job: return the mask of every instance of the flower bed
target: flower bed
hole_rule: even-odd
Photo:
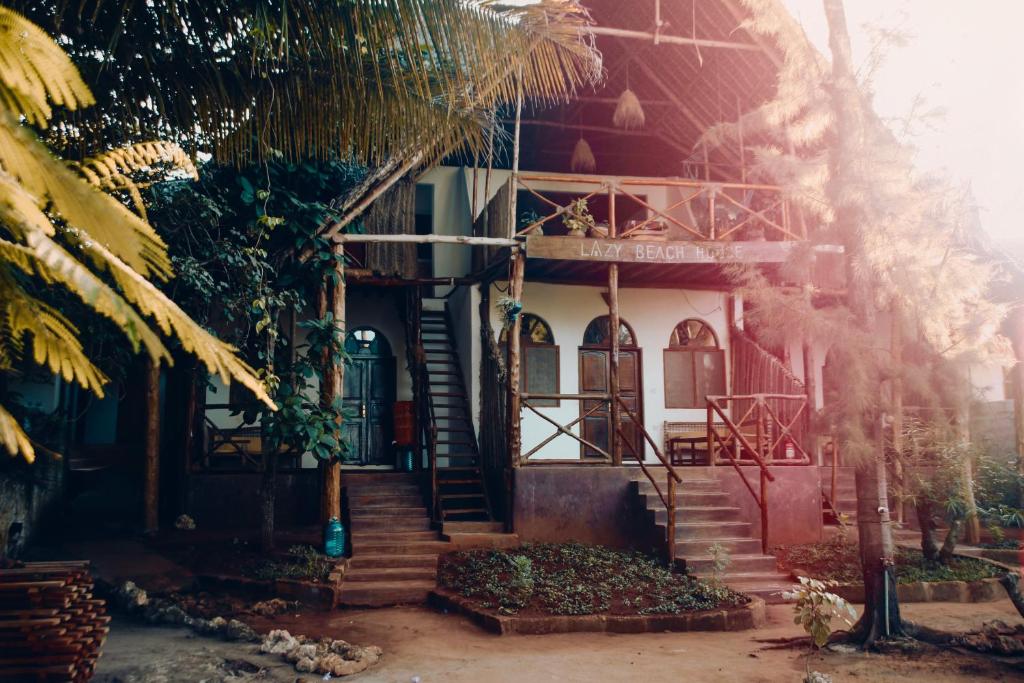
[[[862,572],[857,544],[839,537],[819,543],[776,548],[775,552],[781,566],[788,571],[793,571],[812,578],[837,581],[841,584],[858,584],[862,582]],[[977,559],[962,557],[953,557],[947,565],[927,561],[919,549],[897,547],[896,568],[897,582],[901,584],[959,581],[970,582],[999,577],[1004,572],[1001,568]]]
[[[525,545],[515,549],[462,551],[443,556],[439,564],[438,583],[445,592],[460,596],[475,608],[494,615],[544,616],[621,615],[674,615],[747,605],[751,598],[720,585],[666,569],[649,557],[638,553],[616,551],[604,547],[570,543]]]

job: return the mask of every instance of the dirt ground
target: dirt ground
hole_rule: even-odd
[[[800,681],[806,663],[802,650],[774,649],[766,640],[800,635],[798,628],[792,624],[790,605],[769,607],[769,623],[761,630],[735,633],[587,634],[500,637],[488,634],[461,617],[418,608],[349,611],[344,609],[329,614],[283,615],[252,624],[259,630],[284,627],[293,633],[328,635],[362,645],[379,645],[385,652],[381,664],[350,679],[365,682],[409,683],[416,676],[423,683],[501,683],[627,681],[761,682]],[[321,680],[320,676],[300,676],[277,658],[256,654],[254,645],[240,645],[194,636],[185,630],[139,626],[116,618],[94,681],[102,683],[126,683],[279,681],[284,682]],[[830,653],[814,656],[810,668],[831,674],[834,681],[906,682],[1024,681],[1024,668],[978,655],[947,651],[930,651],[914,656]],[[966,630],[996,618],[1014,625],[1022,621],[1007,599],[1001,602],[965,605],[937,603],[904,606],[905,617],[939,629]]]

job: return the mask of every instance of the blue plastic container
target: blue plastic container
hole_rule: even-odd
[[[345,529],[338,519],[332,517],[327,524],[324,531],[324,551],[327,556],[332,557],[339,557],[343,555],[345,551]]]

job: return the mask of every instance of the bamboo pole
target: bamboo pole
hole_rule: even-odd
[[[619,336],[620,320],[618,298],[618,280],[619,272],[617,263],[611,263],[608,268],[608,299],[610,346],[609,369],[609,391],[611,398],[610,412],[611,428],[609,432],[611,456],[613,466],[620,466],[622,462],[621,444],[618,433],[620,426],[619,385],[619,353],[620,349]],[[609,219],[609,239],[616,239],[616,225],[614,219]],[[614,186],[609,194],[610,209],[614,212]],[[643,451],[637,456],[643,459]]]
[[[334,236],[334,242],[338,244],[353,243],[435,243],[495,246],[516,246],[519,242],[510,238],[499,238],[433,234],[418,235],[410,234],[340,234]]]
[[[145,456],[144,475],[144,529],[147,534],[155,534],[159,529],[159,471],[160,467],[159,456],[160,436],[159,391],[160,367],[158,363],[147,359],[145,371],[145,388],[146,422],[144,449]]]
[[[755,44],[707,39],[693,38],[642,31],[624,29],[605,26],[591,26],[589,29],[593,34],[647,41],[657,44],[662,43],[712,48],[732,49],[748,51],[761,51],[761,47]]]
[[[508,418],[507,433],[509,437],[509,456],[512,467],[519,467],[521,463],[521,407],[519,382],[520,374],[520,342],[521,316],[516,316],[507,334],[507,340],[509,364],[508,371]],[[513,249],[510,260],[509,295],[514,301],[521,301],[525,266],[525,255]]]

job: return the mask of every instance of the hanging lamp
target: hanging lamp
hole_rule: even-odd
[[[626,71],[626,88],[619,96],[613,116],[613,123],[616,127],[628,130],[635,130],[642,129],[645,124],[645,114],[641,103],[635,92],[630,88],[629,77],[629,69],[627,64]]]
[[[570,165],[572,172],[582,172],[588,173],[596,171],[596,160],[589,144],[585,138],[581,135],[575,146],[571,159]]]

